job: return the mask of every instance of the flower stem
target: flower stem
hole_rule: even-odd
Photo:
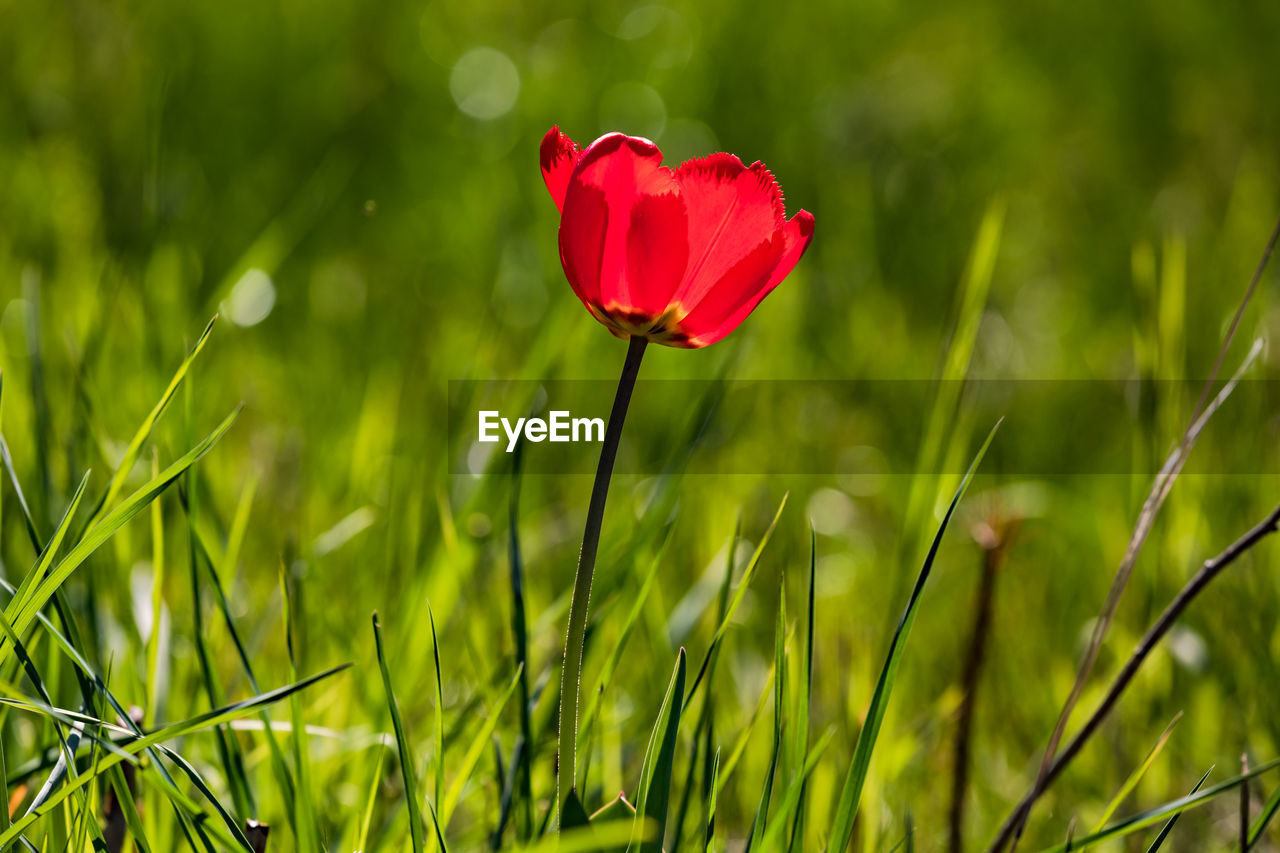
[[[626,414],[647,341],[646,337],[632,336],[604,437],[590,500],[581,550],[572,593],[562,675],[559,726],[557,789],[557,810],[562,809],[568,795],[576,786],[577,752],[577,734],[580,708],[581,674],[589,602],[602,522],[609,485]]]

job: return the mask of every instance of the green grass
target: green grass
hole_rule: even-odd
[[[25,4],[0,0],[0,801],[0,847],[80,853],[123,835],[134,851],[244,849],[250,819],[270,825],[268,850],[736,850],[946,850],[954,746],[977,589],[993,533],[1003,542],[973,718],[963,849],[982,850],[1032,781],[1154,474],[1182,431],[1225,330],[1280,209],[1278,10],[1190,3],[1034,7],[1003,0],[915,7],[819,1],[795,8],[711,1],[644,4],[355,3]],[[555,212],[537,173],[536,143],[554,122],[583,142],[612,128],[652,135],[672,161],[718,149],[767,162],[795,208],[816,214],[816,241],[793,275],[731,338],[703,351],[648,348],[605,515],[585,646],[576,829],[552,839],[561,650],[591,478],[552,470],[540,447],[482,458],[452,420],[493,399],[522,413],[542,398],[612,384],[625,349],[584,312],[559,270]],[[1225,850],[1239,847],[1241,780],[1201,775],[1255,756],[1244,833],[1252,851],[1280,846],[1277,702],[1280,588],[1271,536],[1206,588],[1146,662],[1104,726],[1033,810],[1018,849],[1097,849]],[[1280,501],[1272,379],[1276,326],[1277,271],[1267,270],[1221,369],[1247,364],[1240,385],[1208,425],[1152,530],[1065,735],[1077,732],[1145,629],[1191,574]],[[521,78],[511,110],[491,120],[466,114],[457,60],[475,46],[501,50]],[[1095,380],[1100,391],[1066,414],[990,404],[990,380]],[[1089,467],[1115,440],[1111,427],[1130,429],[1117,470]],[[965,470],[997,415],[1007,417],[971,480]]]

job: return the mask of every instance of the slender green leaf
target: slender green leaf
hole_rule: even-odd
[[[1147,853],[1157,853],[1171,832],[1180,817],[1180,814],[1175,814],[1167,820],[1159,833],[1147,849]],[[1198,781],[1189,794],[1194,794],[1198,792],[1212,771],[1211,767]]]
[[[379,787],[381,782],[386,750],[383,745],[379,744],[375,751],[376,755],[374,768],[358,826],[352,850],[361,851],[366,849]]]
[[[461,762],[457,766],[454,779],[444,796],[443,802],[439,813],[441,826],[447,828],[453,812],[461,798],[463,790],[492,737],[501,716],[502,711],[518,687],[521,671],[517,670],[506,689],[473,739]]]
[[[126,523],[148,506],[154,499],[211,449],[230,427],[238,414],[238,410],[227,417],[212,433],[96,523],[60,562],[49,571],[47,577],[38,582],[33,592],[22,601],[11,601],[5,612],[16,632],[21,636],[35,619],[36,615],[66,580],[85,560]]]
[[[215,315],[208,323],[170,381],[160,399],[136,431],[112,476],[108,488],[85,524],[86,531],[121,493],[123,487],[155,425],[181,385],[192,363],[203,348],[213,329],[217,316]]]
[[[1190,794],[1181,798],[1121,820],[1097,832],[1075,841],[1072,850],[1084,849],[1105,841],[1126,836],[1155,824],[1168,817],[1178,815],[1185,811],[1197,807],[1246,782],[1280,766],[1280,759],[1274,759],[1245,774],[1239,775],[1195,794]],[[1044,849],[1043,853],[1065,853],[1065,844]]]
[[[255,713],[258,708],[272,704],[348,668],[351,664],[344,664],[324,671],[300,681],[238,702],[197,715],[186,720],[163,727],[142,737],[137,738],[122,746],[122,751],[133,757],[153,746],[198,731],[207,729]],[[0,833],[0,849],[12,841],[32,824],[96,777],[96,773],[103,771],[124,761],[121,755],[112,754],[102,759],[96,772],[87,771],[69,780],[38,810],[29,813],[13,823],[4,833]],[[0,698],[0,703],[19,708],[40,709],[38,705]]]
[[[665,829],[671,789],[671,778],[685,691],[686,665],[685,649],[678,650],[675,668],[670,684],[663,701],[646,750],[636,802],[637,817],[627,851],[637,850],[641,853],[660,853]],[[642,833],[647,821],[657,828],[652,837],[645,839]]]
[[[381,625],[376,611],[372,618],[378,663],[381,673],[399,753],[399,759],[409,817],[410,836],[414,853],[422,853],[424,846],[424,839],[421,813],[418,805],[417,782],[414,769],[414,761],[401,718],[393,687],[384,649]]]
[[[431,634],[435,680],[434,753],[434,802],[441,802],[443,787],[445,754],[444,731],[444,714],[442,676],[438,639],[433,611],[428,600],[427,609]],[[445,825],[447,826],[450,809],[445,808]]]
[[[805,656],[804,661],[804,685],[800,695],[799,710],[796,726],[796,755],[805,755],[809,748],[810,709],[812,693],[815,634],[816,547],[816,531],[811,522],[810,529],[810,545]],[[795,807],[795,817],[788,847],[788,851],[798,851],[803,841],[804,825],[804,804],[807,787],[808,773],[802,777]]]
[[[855,817],[874,748],[895,681],[903,650],[943,535],[956,508],[999,427],[997,422],[980,448],[963,478],[938,528],[892,640],[871,701],[838,802],[838,808],[830,834],[831,850],[844,850],[851,839]]]
[[[706,673],[713,653],[728,630],[733,617],[744,598],[756,571],[764,550],[771,538],[788,500],[789,492],[783,497],[771,522],[762,537],[746,567],[736,590],[715,633],[701,664],[697,675],[684,700],[684,706],[688,706]]]
[[[834,727],[829,729],[817,742],[809,754],[800,773],[790,781],[776,812],[775,818],[771,822],[761,841],[761,849],[768,851],[778,849],[781,843],[783,833],[786,829],[788,819],[798,808],[809,777],[836,732]]]
[[[717,748],[713,761],[706,807],[706,816],[703,848],[706,853],[710,853],[714,850],[715,830],[715,822],[717,807],[717,797],[719,770],[720,750]]]
[[[1174,728],[1182,716],[1182,712],[1178,712],[1167,726],[1144,760],[1129,776],[1107,806],[1094,828],[1094,832],[1101,831],[1111,819],[1120,805],[1132,792],[1158,756],[1168,741]]]
[[[787,632],[786,617],[785,576],[779,581],[779,602],[775,632],[775,646],[774,669],[776,674],[774,696],[774,727],[770,761],[755,814],[749,831],[744,853],[761,843],[767,821],[776,772],[783,747],[785,720],[785,699],[789,682],[787,675],[786,656]]]

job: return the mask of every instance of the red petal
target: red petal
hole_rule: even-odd
[[[548,190],[559,211],[563,210],[565,193],[571,173],[581,156],[581,150],[575,142],[560,131],[558,127],[553,126],[544,137],[540,150],[541,170]]]
[[[753,289],[739,286],[716,286],[680,324],[681,329],[689,336],[688,346],[697,347],[707,346],[718,341],[734,330],[781,281],[791,272],[806,250],[813,234],[814,217],[802,209],[790,220],[786,221],[779,234],[782,246],[774,266],[764,281]],[[743,274],[740,281],[749,280],[750,276]]]
[[[688,257],[688,220],[684,203],[678,193],[642,196],[633,209],[627,241],[628,279],[633,285],[630,290],[631,307],[640,315],[655,319],[665,313],[684,275]]]
[[[781,259],[768,284],[769,290],[777,286],[794,268],[809,246],[813,233],[815,220],[812,214],[801,208],[783,227],[784,247]]]
[[[734,155],[717,154],[685,162],[677,172],[690,223],[689,246],[689,266],[675,299],[686,311],[693,310],[722,279],[784,225],[785,216],[781,192],[769,171],[759,162],[748,168]]]
[[[569,179],[564,199],[560,237],[561,256],[567,277],[582,300],[635,327],[637,334],[646,330],[649,323],[663,313],[682,276],[688,254],[685,210],[673,172],[661,166],[661,153],[650,140],[611,133],[594,142],[582,154]]]

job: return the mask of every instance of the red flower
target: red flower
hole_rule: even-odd
[[[593,316],[619,337],[641,336],[666,345],[696,349],[716,342],[735,329],[792,270],[810,243],[814,218],[805,210],[786,220],[782,193],[771,173],[759,161],[747,167],[734,155],[722,153],[688,161],[673,169],[661,166],[661,151],[649,140],[617,133],[605,135],[583,150],[554,126],[541,143],[541,168],[548,189],[562,215],[559,233],[560,258],[569,283]]]

